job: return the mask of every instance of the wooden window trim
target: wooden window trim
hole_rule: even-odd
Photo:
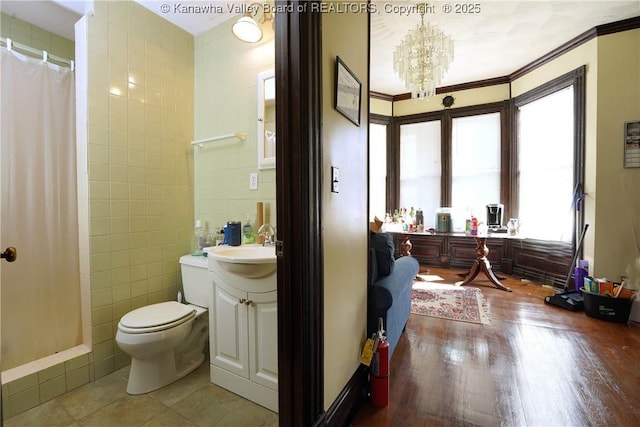
[[[407,116],[390,118],[391,137],[389,141],[388,158],[388,172],[389,182],[388,193],[389,203],[386,210],[392,210],[399,208],[400,192],[400,129],[402,125],[419,123],[439,120],[441,124],[441,162],[442,166],[441,177],[441,206],[450,206],[452,198],[452,120],[456,118],[495,113],[500,113],[501,129],[501,166],[500,193],[507,215],[509,211],[505,208],[510,205],[509,179],[510,153],[509,141],[510,137],[509,113],[510,109],[509,101],[498,102],[425,113],[416,114]]]
[[[387,116],[372,113],[369,116],[369,123],[377,124],[386,126],[386,160],[387,158],[386,166],[386,192],[385,207],[386,211],[389,211],[394,202],[395,193],[391,194],[390,188],[395,180],[395,176],[397,169],[394,167],[395,163],[395,155],[392,149],[394,136],[393,133],[392,118]],[[370,173],[368,170],[368,182],[370,178]],[[369,152],[367,156],[371,156]]]
[[[511,138],[513,142],[510,146],[511,150],[510,162],[512,166],[510,171],[511,181],[511,212],[518,217],[518,191],[519,186],[518,169],[518,147],[519,143],[517,131],[518,125],[518,108],[529,103],[540,99],[568,87],[573,87],[574,103],[573,113],[574,117],[574,159],[573,186],[584,191],[585,167],[584,169],[586,104],[586,67],[584,65],[573,70],[512,99],[512,125]],[[581,209],[580,214],[574,227],[572,246],[576,247],[576,229],[581,230],[584,223],[584,209]]]
[[[441,183],[441,206],[450,206],[452,191],[451,153],[452,121],[455,118],[494,113],[500,113],[501,131],[501,164],[500,187],[501,202],[505,207],[504,218],[517,217],[518,213],[518,139],[517,135],[518,107],[570,86],[574,87],[574,151],[575,155],[574,184],[584,188],[585,125],[586,103],[586,66],[582,66],[510,100],[473,106],[410,115],[399,117],[387,117],[379,115],[371,115],[378,122],[388,122],[387,174],[388,178],[387,197],[387,212],[399,208],[400,192],[400,126],[436,120],[441,120],[441,157],[442,164]],[[584,209],[578,219],[577,229],[582,229]],[[575,231],[572,244],[575,248]]]

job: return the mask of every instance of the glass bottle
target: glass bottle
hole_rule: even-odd
[[[200,220],[196,220],[194,231],[192,239],[191,250],[191,255],[198,256],[203,256],[203,246],[205,238],[204,235],[204,231]]]

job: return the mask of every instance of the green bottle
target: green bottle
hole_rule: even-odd
[[[252,225],[249,218],[248,217],[243,227],[243,236],[242,243],[245,244],[251,244],[255,243],[255,238]]]

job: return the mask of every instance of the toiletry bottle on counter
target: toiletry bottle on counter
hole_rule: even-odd
[[[225,244],[225,238],[224,231],[223,231],[226,226],[224,226],[224,227],[217,230],[215,236],[215,245],[217,246]]]
[[[215,244],[215,237],[214,233],[212,233],[209,227],[209,223],[205,221],[204,225],[202,242],[201,246],[204,248],[212,246],[216,245]]]
[[[203,255],[203,250],[205,238],[204,231],[201,224],[201,220],[196,220],[195,225],[194,231],[192,239],[191,250],[191,255],[198,256]]]
[[[227,225],[228,245],[233,246],[237,246],[241,245],[242,239],[241,221],[227,221]]]
[[[254,235],[253,232],[253,228],[252,226],[249,218],[248,217],[243,227],[243,232],[242,243],[245,244],[250,244],[255,243]]]

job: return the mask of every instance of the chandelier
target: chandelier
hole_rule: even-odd
[[[417,4],[417,8],[421,16],[421,24],[410,30],[400,44],[395,49],[393,58],[394,70],[399,77],[404,81],[405,85],[411,92],[413,98],[424,98],[434,95],[436,86],[439,85],[453,58],[453,43],[450,37],[446,35],[437,27],[424,22],[424,16],[428,7],[426,3]]]

